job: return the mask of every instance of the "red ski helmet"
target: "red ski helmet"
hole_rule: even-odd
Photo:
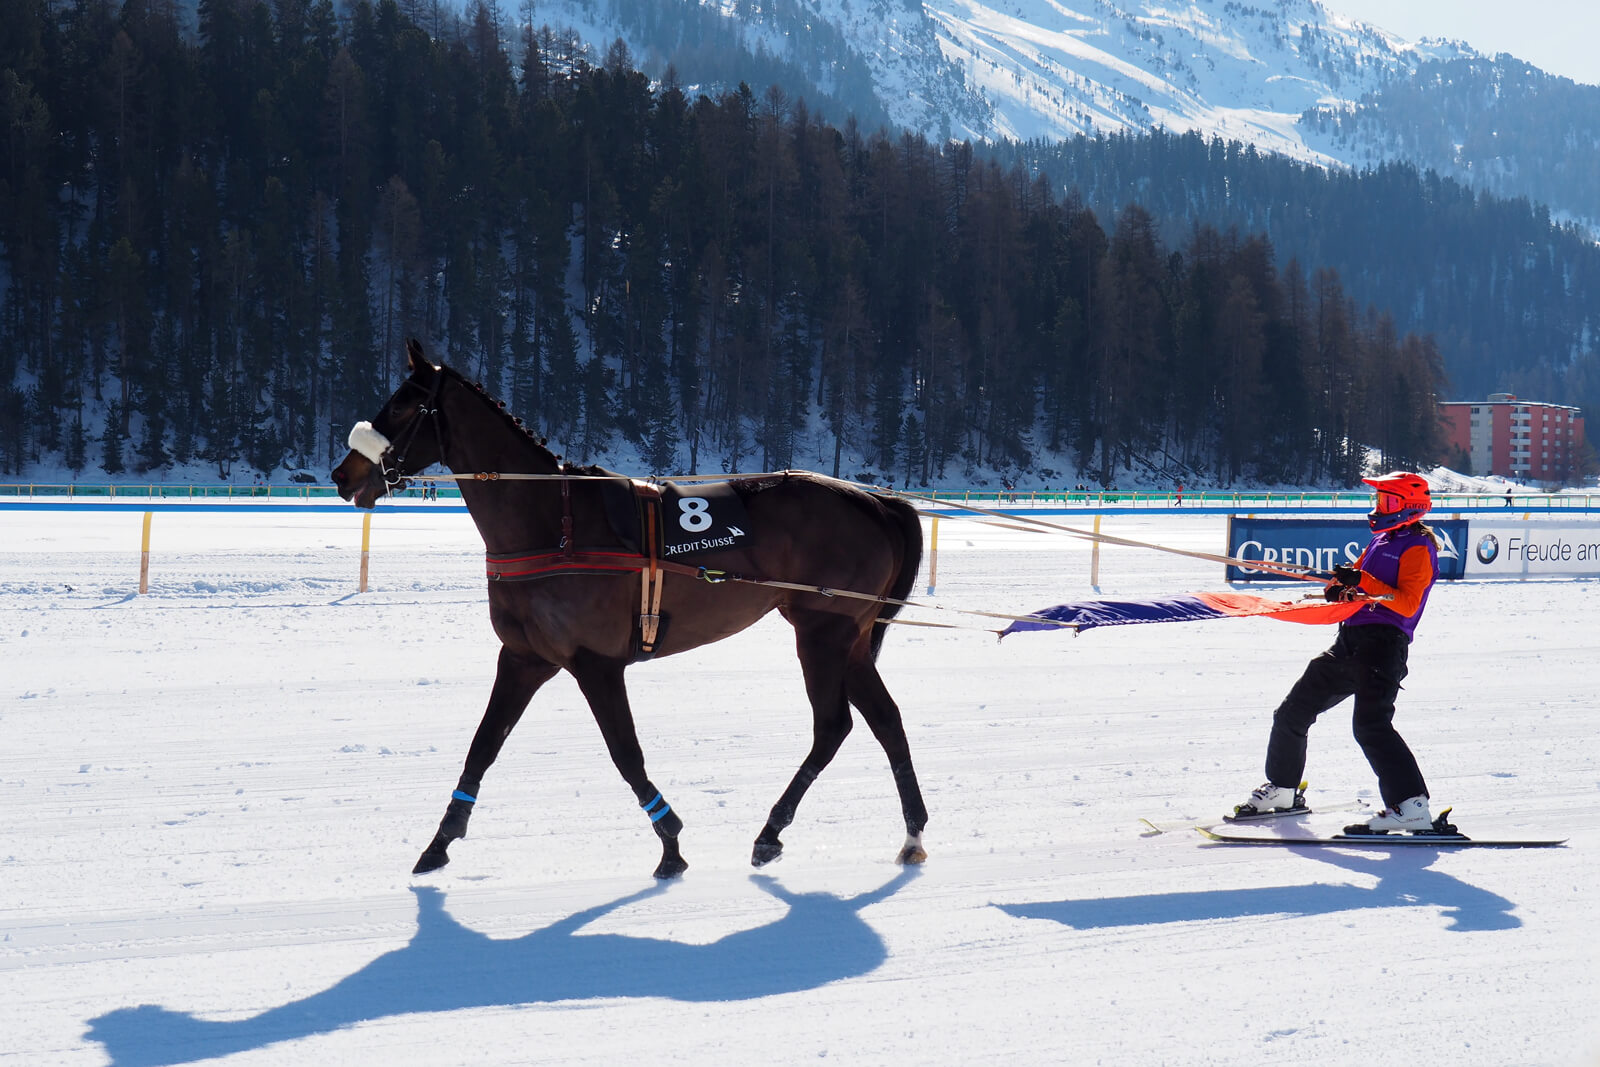
[[[1364,479],[1363,482],[1373,487],[1376,495],[1376,506],[1368,516],[1369,526],[1374,534],[1399,528],[1421,519],[1432,507],[1430,488],[1426,480],[1417,474],[1409,472],[1395,472]]]

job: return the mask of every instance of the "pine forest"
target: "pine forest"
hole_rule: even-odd
[[[170,0],[0,0],[0,471],[48,461],[117,478],[202,462],[227,479],[238,469],[327,471],[354,420],[369,417],[397,381],[408,336],[500,397],[571,459],[588,462],[624,448],[657,474],[807,468],[912,485],[948,483],[979,467],[1115,481],[1119,470],[1158,470],[1213,482],[1353,483],[1370,447],[1394,467],[1443,460],[1434,409],[1448,379],[1433,330],[1403,329],[1378,301],[1357,301],[1330,264],[1279,257],[1266,225],[1245,228],[1140,202],[1135,181],[1108,211],[1096,173],[1056,173],[1036,160],[829,122],[775,88],[690,96],[669,75],[652,85],[620,42],[596,59],[569,32],[513,23],[483,4],[431,34],[391,0],[336,10],[329,0],[201,0],[191,35]]]

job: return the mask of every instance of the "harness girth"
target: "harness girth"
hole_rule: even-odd
[[[644,513],[644,546],[647,557],[647,565],[641,569],[641,591],[639,629],[639,658],[648,658],[654,654],[661,622],[660,609],[665,572],[661,569],[659,514],[661,506],[661,489],[653,484],[635,482],[632,487]]]
[[[620,548],[578,549],[574,542],[570,479],[562,478],[562,533],[559,546],[553,550],[486,554],[486,575],[489,581],[529,581],[560,575],[603,575],[639,572],[641,581],[639,614],[636,633],[636,659],[648,659],[656,653],[663,630],[662,602],[665,576],[669,573],[705,579],[705,569],[663,559],[660,513],[662,502],[660,487],[637,481],[630,485],[641,515],[642,553]]]
[[[561,481],[562,505],[562,522],[561,547],[566,555],[570,557],[574,550],[573,545],[574,528],[571,504],[570,479],[563,477]]]

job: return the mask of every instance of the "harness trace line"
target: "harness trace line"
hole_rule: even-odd
[[[911,600],[902,600],[886,596],[783,581],[761,577],[737,574],[701,567],[697,576],[713,584],[728,581],[733,581],[800,592],[810,592],[826,596],[871,601],[887,605],[1004,620],[1011,622],[1024,621],[1045,624],[1059,628],[1077,630],[1078,624],[1045,619],[1032,615],[1019,615],[973,609],[953,608]],[[913,625],[934,628],[981,629],[987,632],[1000,633],[987,627],[939,622],[879,618],[877,624]]]

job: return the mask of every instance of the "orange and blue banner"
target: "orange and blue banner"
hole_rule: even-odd
[[[1150,623],[1202,621],[1221,618],[1264,617],[1307,624],[1332,624],[1341,622],[1361,608],[1363,602],[1331,603],[1323,600],[1279,601],[1247,594],[1204,592],[1149,599],[1095,600],[1061,604],[1032,613],[1033,618],[1014,621],[1000,635],[1031,630],[1073,629],[1079,631],[1104,626]]]

